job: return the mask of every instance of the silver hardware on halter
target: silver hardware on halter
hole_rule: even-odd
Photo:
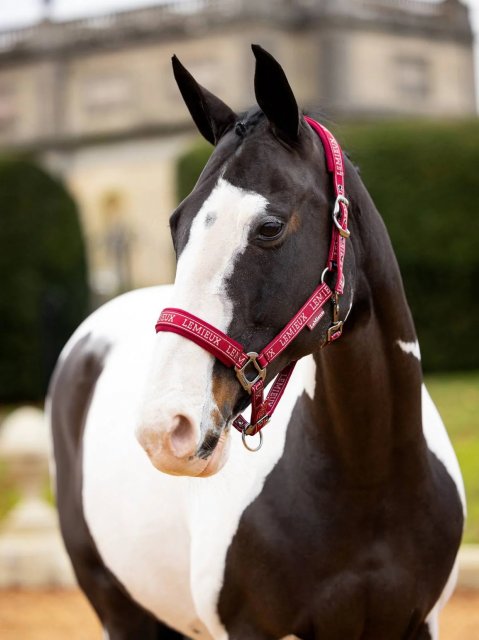
[[[260,380],[265,380],[266,376],[266,368],[261,367],[257,360],[259,354],[255,352],[250,352],[246,354],[249,358],[246,362],[242,367],[235,367],[236,375],[240,383],[247,392],[251,395],[251,390],[254,384]],[[257,373],[254,379],[250,380],[246,377],[245,369],[252,363]]]
[[[271,416],[266,414],[255,423],[245,427],[243,431],[247,436],[251,436],[255,435],[258,431],[255,430],[259,427],[261,429],[269,423]]]
[[[257,447],[255,448],[250,447],[247,443],[246,438],[246,429],[242,431],[242,441],[244,446],[248,451],[252,452],[256,452],[260,450],[262,446],[263,442],[263,436],[262,431],[259,431],[258,434],[260,437],[259,443]]]
[[[332,215],[333,221],[338,230],[340,235],[344,238],[350,238],[350,233],[349,229],[345,229],[342,227],[338,218],[338,214],[340,214],[340,205],[341,203],[348,207],[349,207],[349,200],[344,196],[338,195],[335,202]]]
[[[339,318],[340,314],[339,299],[339,294],[334,292],[333,299],[333,323],[329,328],[327,334],[327,339],[328,343],[338,338],[342,335],[343,327],[344,322]]]

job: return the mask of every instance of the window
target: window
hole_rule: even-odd
[[[103,74],[88,78],[84,84],[83,91],[83,97],[85,108],[90,111],[95,111],[99,112],[125,109],[131,106],[133,90],[131,81],[129,76],[118,74]]]
[[[419,100],[427,97],[430,92],[430,66],[427,60],[420,57],[410,56],[399,56],[395,62],[395,75],[398,92],[402,97]]]

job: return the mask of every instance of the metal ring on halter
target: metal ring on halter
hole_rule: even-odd
[[[321,275],[321,283],[324,284],[325,282],[325,276],[328,271],[329,273],[329,267],[326,267],[323,271]]]
[[[255,448],[250,447],[247,443],[246,438],[246,430],[242,430],[242,440],[243,444],[248,451],[252,452],[256,452],[260,450],[262,446],[263,442],[263,436],[262,431],[259,431],[258,434],[260,437],[259,443],[257,447]]]

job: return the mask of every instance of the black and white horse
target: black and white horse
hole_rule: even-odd
[[[257,108],[239,116],[198,84],[174,58],[176,80],[199,131],[217,146],[192,193],[171,216],[171,229],[178,262],[175,285],[133,291],[105,305],[86,320],[65,347],[52,382],[49,405],[54,438],[57,492],[62,532],[80,584],[98,614],[109,640],[187,638],[266,640],[295,636],[304,640],[414,640],[438,637],[438,613],[454,587],[456,556],[463,528],[464,491],[457,461],[440,418],[422,382],[419,347],[394,254],[384,225],[353,165],[345,159],[345,178],[351,236],[347,241],[340,315],[345,324],[342,338],[323,349],[335,306],[329,302],[314,330],[302,332],[269,367],[266,383],[291,361],[300,360],[257,453],[248,453],[230,425],[250,400],[232,371],[199,345],[171,332],[155,334],[154,324],[163,306],[188,310],[252,350],[260,351],[287,324],[321,280],[331,235],[334,196],[322,142],[301,115],[282,68],[269,54],[255,45]]]

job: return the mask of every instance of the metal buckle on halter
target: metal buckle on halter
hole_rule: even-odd
[[[337,340],[342,335],[343,327],[344,322],[339,319],[340,310],[339,303],[339,294],[334,292],[333,301],[333,322],[328,329],[327,334],[327,343]]]
[[[340,203],[344,204],[348,209],[349,205],[349,201],[346,197],[342,195],[338,195],[335,202],[332,215],[333,221],[338,230],[341,237],[346,238],[346,239],[350,237],[350,232],[348,228],[344,229],[341,225],[338,216],[341,210],[340,207]]]
[[[327,335],[327,339],[328,343],[334,341],[340,337],[341,337],[343,328],[343,321],[339,321],[335,323],[334,323],[328,328]]]
[[[251,390],[254,384],[260,380],[265,380],[266,376],[266,368],[261,367],[257,360],[259,354],[255,352],[250,352],[246,354],[249,358],[247,362],[241,367],[235,367],[236,375],[240,383],[247,392],[251,395]],[[254,379],[251,380],[247,378],[245,369],[252,364],[257,373]]]
[[[269,423],[271,416],[267,414],[262,417],[254,424],[250,425],[244,429],[244,435],[251,436],[261,432],[261,429]]]
[[[255,423],[256,424],[251,424],[244,429],[243,432],[245,436],[252,436],[257,434],[255,433],[261,433],[261,429],[270,421],[271,417],[270,415],[266,414]]]

